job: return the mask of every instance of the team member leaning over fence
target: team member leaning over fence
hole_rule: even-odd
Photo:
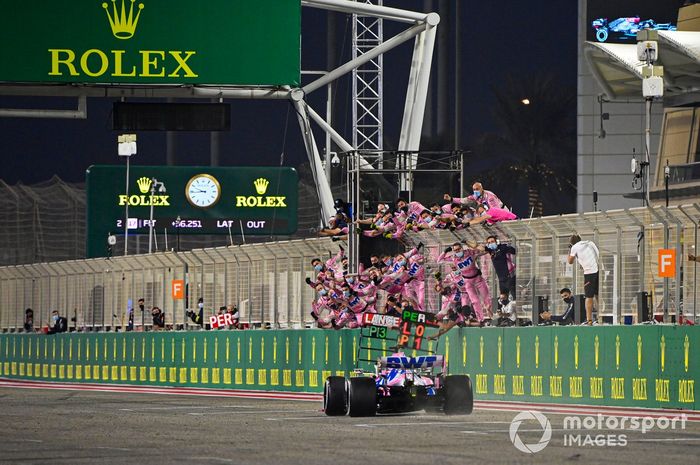
[[[473,219],[469,220],[469,224],[473,225],[486,222],[490,225],[502,221],[517,220],[517,216],[508,210],[503,208],[491,207],[487,209],[484,205],[477,205],[471,201],[467,203],[467,207],[475,211],[475,215]]]
[[[464,248],[460,242],[455,242],[452,246],[447,248],[437,259],[438,263],[448,263],[454,271],[458,271],[464,279],[466,283],[466,290],[476,315],[479,321],[483,321],[485,317],[491,318],[491,309],[490,294],[488,286],[476,264],[476,259],[481,255],[485,253],[485,249],[475,243],[470,243]]]

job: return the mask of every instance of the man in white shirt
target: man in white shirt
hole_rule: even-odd
[[[588,325],[593,325],[592,312],[595,298],[597,304],[599,280],[598,268],[599,256],[599,251],[596,245],[591,241],[582,241],[579,235],[573,234],[570,239],[570,251],[568,259],[568,264],[573,264],[576,258],[584,271],[584,288],[586,316]]]

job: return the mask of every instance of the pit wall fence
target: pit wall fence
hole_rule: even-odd
[[[338,244],[325,237],[193,250],[186,252],[162,252],[150,254],[0,267],[0,332],[22,332],[25,308],[33,308],[35,329],[46,326],[54,308],[69,319],[69,326],[76,331],[112,331],[125,329],[129,309],[143,296],[147,310],[158,305],[165,313],[167,328],[187,330],[193,327],[185,314],[185,308],[195,308],[199,297],[204,299],[206,320],[222,305],[237,304],[242,320],[252,327],[301,328],[314,325],[310,313],[314,292],[305,282],[305,278],[316,278],[309,261],[316,257],[327,259],[338,252]],[[649,310],[669,323],[682,312],[686,318],[697,320],[700,283],[700,263],[687,261],[687,254],[698,255],[698,226],[700,219],[700,204],[669,207],[638,208],[545,217],[498,223],[491,226],[476,225],[464,230],[425,231],[406,234],[402,240],[409,246],[424,242],[428,271],[425,282],[427,310],[439,308],[439,297],[434,290],[434,272],[448,269],[435,261],[442,250],[457,240],[484,241],[489,234],[516,246],[516,307],[521,318],[529,318],[543,301],[555,315],[563,311],[558,290],[567,286],[576,294],[583,294],[583,274],[579,266],[567,264],[569,236],[575,232],[599,245],[601,266],[599,317],[613,323],[639,322],[639,293],[646,292],[651,298]],[[491,265],[484,256],[480,264],[495,297],[497,285]],[[134,328],[151,328],[150,314],[136,311]],[[172,298],[172,280],[184,282],[186,289],[185,299]],[[659,250],[672,250],[675,260],[664,254],[664,269],[675,276],[660,277]]]
[[[269,391],[322,392],[324,378],[331,375],[351,376],[358,359],[389,355],[396,339],[362,341],[382,351],[359,355],[360,330],[298,330],[230,331],[223,330],[144,333],[73,333],[54,335],[24,334],[0,334],[0,377],[58,382],[193,387]],[[446,356],[449,374],[470,374],[476,400],[493,400],[654,408],[700,409],[696,388],[700,366],[700,328],[686,326],[639,325],[633,326],[581,327],[475,328],[455,328],[438,340],[423,342]]]

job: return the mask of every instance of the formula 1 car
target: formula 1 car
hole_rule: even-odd
[[[331,376],[324,381],[324,412],[330,416],[350,415],[354,417],[373,416],[378,413],[395,413],[422,410],[437,412],[441,411],[446,414],[470,414],[473,409],[473,393],[471,381],[468,375],[447,375],[446,361],[442,355],[436,355],[427,350],[421,348],[422,337],[425,333],[425,325],[420,323],[430,323],[429,318],[434,315],[409,310],[403,312],[402,320],[396,319],[401,325],[398,336],[398,352],[377,358],[373,373],[357,368],[353,377]],[[381,350],[363,344],[363,340],[372,339],[386,339],[388,335],[387,328],[393,327],[391,319],[373,318],[383,326],[369,324],[362,328],[360,344],[360,350]],[[407,356],[402,350],[411,350],[427,355]],[[373,315],[377,317],[384,317],[384,315]]]
[[[605,42],[609,37],[611,33],[616,33],[620,39],[635,39],[638,31],[646,29],[657,30],[668,30],[672,31],[676,30],[676,26],[671,23],[657,23],[652,19],[642,20],[637,16],[633,17],[621,17],[609,22],[607,18],[599,18],[592,21],[592,26],[595,31],[596,39],[600,42]]]

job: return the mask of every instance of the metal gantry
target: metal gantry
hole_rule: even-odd
[[[354,69],[352,73],[353,130],[352,137],[352,144],[355,149],[362,150],[382,150],[383,143],[383,55],[381,54]],[[353,14],[352,39],[352,59],[356,59],[383,43],[383,18]],[[366,4],[382,6],[384,0],[355,0]]]

